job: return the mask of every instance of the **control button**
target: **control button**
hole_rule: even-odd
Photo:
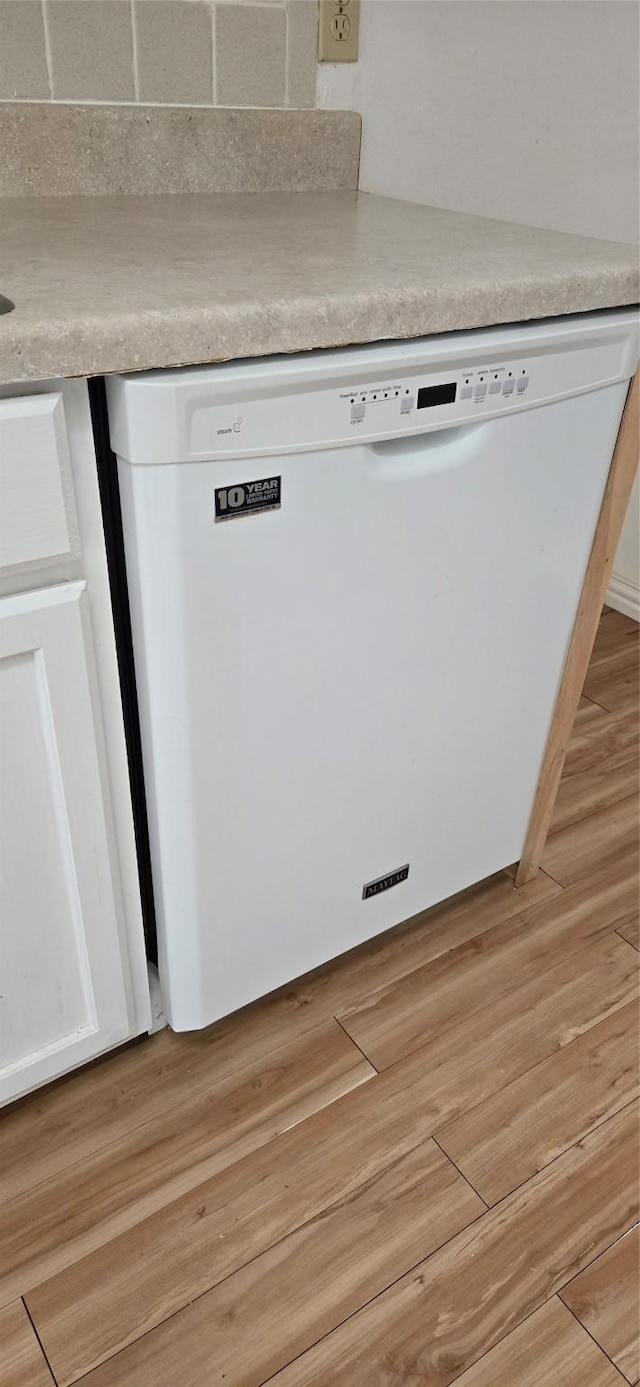
[[[493,380],[490,384],[489,389],[489,393],[492,394],[501,393],[501,382],[498,380]]]
[[[517,383],[517,392],[520,394],[524,393],[529,383],[529,377],[525,375],[518,378]]]
[[[514,391],[514,387],[515,383],[513,379],[508,379],[504,381],[502,389],[505,396],[510,396]]]
[[[486,383],[476,385],[474,392],[474,399],[477,401],[485,399],[487,392],[487,387]]]
[[[468,399],[472,398],[473,394],[473,387],[464,385],[461,390],[460,395],[460,399]]]
[[[415,401],[413,396],[406,395],[401,399],[400,412],[402,414],[410,413],[414,406]]]
[[[351,422],[361,422],[365,417],[365,404],[355,404],[351,406],[350,412]]]

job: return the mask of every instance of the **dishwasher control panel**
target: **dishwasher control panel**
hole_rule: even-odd
[[[349,405],[349,420],[352,425],[363,425],[367,422],[385,427],[388,418],[393,414],[404,422],[413,414],[415,423],[426,422],[426,411],[434,411],[434,418],[444,405],[463,405],[466,417],[469,405],[481,412],[483,406],[494,407],[503,401],[515,403],[523,399],[530,385],[529,365],[523,362],[504,364],[495,364],[467,367],[453,374],[450,379],[432,383],[427,376],[422,384],[419,379],[396,381],[382,381],[369,385],[359,385],[339,392],[340,401]]]
[[[224,363],[212,366],[148,372],[112,378],[107,382],[110,404],[112,446],[120,456],[151,464],[246,457],[265,457],[376,442],[466,426],[523,412],[631,378],[638,362],[637,315],[633,310],[617,310],[594,315],[450,334],[438,337]]]

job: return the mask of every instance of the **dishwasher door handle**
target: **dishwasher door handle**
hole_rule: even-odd
[[[481,420],[470,424],[432,430],[424,433],[381,440],[367,445],[367,461],[373,470],[383,475],[415,475],[440,472],[453,469],[467,463],[486,446],[486,434],[495,420]]]

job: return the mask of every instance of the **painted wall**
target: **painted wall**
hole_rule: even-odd
[[[318,68],[318,106],[356,109],[364,116],[360,184],[363,190],[556,229],[625,241],[638,241],[639,10],[633,0],[362,0],[359,63]],[[640,504],[637,485],[616,560],[611,599],[638,617]]]

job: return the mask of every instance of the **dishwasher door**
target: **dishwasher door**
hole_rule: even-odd
[[[202,1026],[519,858],[546,739],[627,387],[623,382],[516,413],[407,437],[281,456],[119,467],[164,997],[170,1024],[178,1030]],[[214,495],[279,475],[280,505],[224,523],[214,522]]]

